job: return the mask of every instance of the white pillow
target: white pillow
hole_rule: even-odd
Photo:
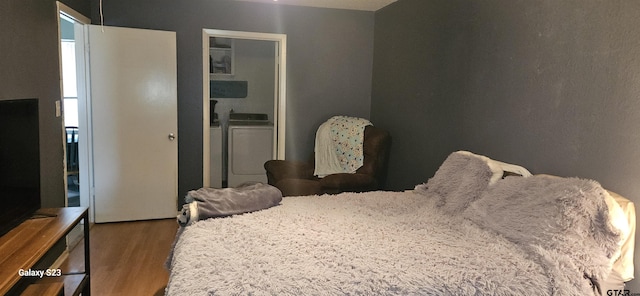
[[[635,239],[635,230],[636,226],[635,209],[634,203],[614,192],[607,190],[606,201],[609,211],[609,215],[611,223],[614,227],[620,231],[621,237],[620,245],[621,249],[619,255],[612,258],[613,262],[613,270],[620,274],[624,282],[634,279],[634,260],[633,262]]]

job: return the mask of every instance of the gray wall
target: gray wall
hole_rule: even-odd
[[[394,189],[410,188],[432,176],[446,156],[453,151],[462,149],[469,150],[500,160],[521,164],[533,172],[590,178],[600,181],[605,188],[618,192],[639,204],[640,196],[640,107],[640,1],[564,1],[548,0],[526,1],[496,0],[485,1],[415,0],[401,0],[376,12],[372,103],[371,116],[373,121],[389,129],[394,138],[388,184]],[[629,287],[636,292],[640,292],[640,284],[636,279]]]
[[[56,12],[56,5],[54,0],[2,0],[0,4],[0,69],[0,100],[27,98],[39,98],[40,133],[41,189],[42,207],[57,207],[64,206],[64,191],[62,117],[55,117],[55,102],[61,99],[58,44],[58,28]],[[81,13],[88,15],[90,10],[88,1],[67,0],[62,2]]]
[[[187,190],[202,187],[202,58],[201,45],[202,28],[287,34],[288,50],[287,112],[286,159],[306,159],[312,150],[315,131],[318,125],[332,115],[342,114],[369,118],[370,111],[374,13],[370,12],[311,8],[223,0],[157,1],[103,1],[104,21],[106,25],[177,31],[178,85],[179,170],[179,197],[185,196]],[[92,21],[99,20],[97,0],[92,0]]]

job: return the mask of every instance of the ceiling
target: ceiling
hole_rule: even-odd
[[[375,11],[392,3],[398,0],[234,0],[237,1],[242,1],[266,3],[285,5],[293,5],[302,6],[319,7],[328,8],[347,9],[354,10]]]

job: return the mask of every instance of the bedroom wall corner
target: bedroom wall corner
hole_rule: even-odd
[[[640,200],[640,148],[640,135],[637,131],[640,123],[640,20],[637,16],[640,3],[633,1],[608,2],[589,0],[580,2],[544,0],[535,2],[502,0],[483,2],[465,0],[445,1],[401,0],[376,12],[372,104],[372,120],[389,129],[394,137],[389,174],[389,186],[393,189],[407,189],[431,177],[446,156],[456,150],[468,150],[503,161],[523,165],[533,172],[593,179],[639,204]],[[640,293],[640,280],[633,280],[627,285],[632,293]],[[640,248],[636,248],[635,265],[640,268]]]
[[[468,56],[465,44],[469,34],[469,30],[458,32],[457,24],[463,23],[468,16],[469,5],[461,1],[436,1],[400,0],[376,12],[375,16],[374,53],[372,83],[372,97],[371,118],[378,126],[389,130],[393,138],[393,146],[391,150],[387,188],[393,190],[410,189],[431,177],[448,154],[458,149],[462,144],[462,132],[458,116],[458,110],[464,107],[465,89],[449,81],[465,81],[469,71],[466,67]]]

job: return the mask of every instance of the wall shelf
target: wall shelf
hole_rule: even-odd
[[[230,38],[211,37],[209,42],[210,68],[211,79],[217,76],[230,76],[234,75],[235,59],[234,44],[234,40]]]

